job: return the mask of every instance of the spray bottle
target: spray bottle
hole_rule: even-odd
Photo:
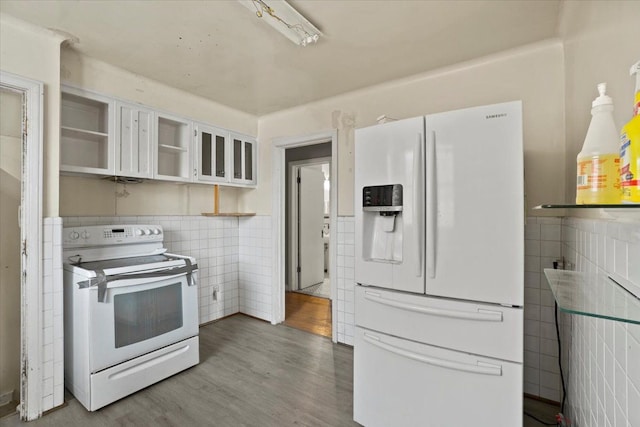
[[[631,119],[622,129],[620,140],[620,157],[621,161],[620,168],[620,181],[622,193],[622,203],[640,203],[640,60],[631,67],[630,75],[636,75],[635,93],[633,115]]]
[[[619,135],[613,119],[613,103],[611,98],[606,95],[606,82],[598,84],[599,96],[593,101],[591,110],[592,118],[587,132],[582,150],[577,157],[577,191],[576,204],[616,204],[621,202],[619,162]]]

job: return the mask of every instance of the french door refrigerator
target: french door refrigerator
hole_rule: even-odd
[[[522,424],[524,225],[522,103],[518,101],[440,113],[358,129],[355,135],[355,218],[356,224],[354,386],[354,420],[366,426],[514,426]]]

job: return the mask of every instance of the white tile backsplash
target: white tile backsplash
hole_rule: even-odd
[[[524,392],[558,401],[562,399],[558,365],[558,351],[554,319],[554,300],[541,270],[553,267],[553,261],[564,258],[581,271],[594,272],[600,269],[617,272],[637,284],[640,280],[640,233],[636,225],[589,220],[529,217],[525,229],[525,349]],[[272,315],[272,227],[271,216],[235,218],[211,218],[196,216],[144,216],[138,217],[66,217],[64,226],[125,223],[150,223],[164,226],[165,242],[170,251],[195,257],[199,265],[200,323],[241,312],[269,321]],[[640,327],[579,316],[561,315],[563,355],[567,365],[569,413],[576,426],[604,425],[621,426],[640,426],[640,392]],[[352,216],[340,216],[336,226],[337,260],[336,326],[338,342],[353,346],[354,326],[354,282],[355,224]],[[44,234],[47,258],[42,260],[49,269],[45,271],[45,310],[46,342],[63,341],[56,316],[62,316],[62,273],[60,260],[61,221],[55,233],[53,223],[45,223]],[[62,404],[62,362],[55,359],[54,345],[47,346],[47,373],[53,366],[52,394],[43,396],[43,403]],[[58,241],[58,252],[53,246]]]
[[[525,355],[529,353],[529,360],[536,360],[536,364],[531,363],[524,369],[524,392],[533,395],[557,401],[560,399],[560,382],[558,372],[558,355],[555,330],[554,301],[543,274],[543,268],[553,268],[553,262],[562,258],[561,231],[561,218],[529,217],[526,222],[525,231],[525,298],[524,313]]]
[[[565,411],[575,426],[609,426],[632,427],[640,426],[640,353],[640,326],[626,323],[584,316],[563,314],[563,365],[567,379],[567,407]],[[575,270],[591,274],[615,273],[635,284],[640,286],[640,278],[635,275],[640,261],[640,223],[630,223],[574,218],[565,218],[563,222],[563,254]]]
[[[230,217],[174,216],[137,216],[133,217],[64,217],[64,227],[109,224],[157,224],[163,227],[164,243],[169,252],[195,257],[198,266],[199,319],[201,324],[239,312],[239,289],[238,282],[239,248],[238,219]]]
[[[337,279],[338,299],[333,302],[337,304],[337,341],[344,344],[353,345],[354,341],[354,292],[355,280],[354,276],[355,258],[355,219],[351,216],[340,216],[337,220],[338,223],[336,236],[337,240]]]
[[[42,410],[46,411],[56,406],[63,404],[64,386],[63,379],[63,367],[64,355],[63,351],[54,351],[58,349],[63,349],[64,331],[62,320],[63,313],[62,268],[61,260],[62,256],[62,218],[56,217],[43,218],[43,245],[42,249],[43,273],[43,292],[42,299],[43,307],[42,326],[43,330],[42,387]]]
[[[272,216],[267,216],[240,217],[238,226],[239,246],[239,260],[238,264],[239,276],[239,311],[264,320],[271,321],[273,316],[272,279],[273,258],[272,237]]]

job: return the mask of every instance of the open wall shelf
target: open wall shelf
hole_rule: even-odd
[[[532,208],[536,210],[547,209],[635,209],[640,209],[640,204],[579,204],[543,204]]]
[[[560,310],[568,313],[606,319],[635,324],[640,324],[640,300],[608,276],[602,274],[598,275],[590,275],[579,272],[563,270],[545,269],[544,273]]]

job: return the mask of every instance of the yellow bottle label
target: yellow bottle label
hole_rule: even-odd
[[[613,204],[620,203],[621,199],[620,182],[620,174],[619,169],[620,159],[617,154],[608,154],[604,155],[596,155],[585,157],[579,157],[577,164],[577,193],[576,204]]]
[[[620,181],[622,193],[622,201],[626,203],[640,203],[640,115],[636,115],[622,128],[620,156],[621,160],[620,169]],[[640,102],[636,102],[636,108],[640,108]]]

